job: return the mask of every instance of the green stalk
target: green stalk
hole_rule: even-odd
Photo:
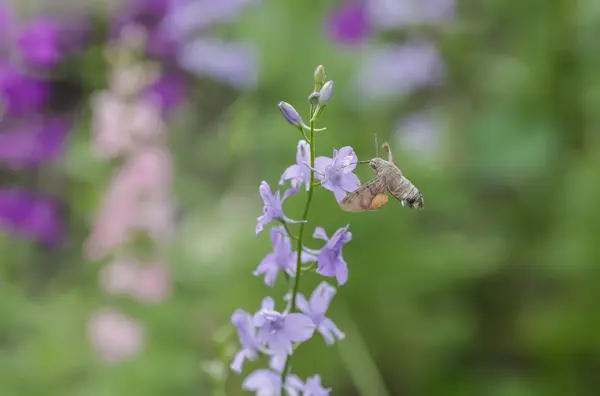
[[[310,137],[310,180],[307,200],[302,218],[303,222],[301,223],[297,240],[297,256],[296,269],[292,291],[290,312],[294,312],[296,309],[296,300],[299,288],[301,273],[301,253],[303,250],[303,241],[304,231],[314,190],[314,182],[315,176],[314,172],[315,152],[314,138],[315,126],[315,121],[313,118],[314,106],[311,106]],[[285,381],[291,358],[288,355],[281,376],[281,396],[285,395],[284,392]]]

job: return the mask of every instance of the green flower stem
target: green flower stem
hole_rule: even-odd
[[[303,237],[310,206],[312,199],[314,188],[315,175],[314,171],[315,161],[315,147],[314,143],[315,121],[313,118],[314,112],[314,106],[311,106],[310,137],[310,150],[311,154],[310,159],[310,179],[307,200],[302,218],[303,222],[301,222],[297,242],[297,258],[295,275],[292,290],[290,312],[295,312],[296,308],[296,300],[299,288],[300,279],[302,271],[301,254],[303,247]],[[284,390],[285,380],[291,359],[288,355],[281,376],[281,396],[284,396]]]

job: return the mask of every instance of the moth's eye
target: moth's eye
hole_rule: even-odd
[[[377,167],[377,164],[374,162],[370,162],[370,166],[374,169],[378,168]]]

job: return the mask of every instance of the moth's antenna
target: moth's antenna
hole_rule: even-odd
[[[374,133],[375,152],[375,158],[377,158],[379,157],[378,152],[378,140],[377,135],[378,134]]]
[[[390,147],[388,143],[386,141],[382,146],[388,153],[388,161],[390,162],[394,162],[392,152]]]

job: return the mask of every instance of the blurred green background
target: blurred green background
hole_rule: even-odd
[[[340,211],[330,191],[316,190],[307,230],[321,224],[329,234],[349,223],[354,238],[343,250],[351,273],[347,284],[339,288],[328,313],[347,338],[329,348],[318,335],[299,348],[293,360],[294,372],[304,378],[318,372],[334,395],[469,395],[510,396],[595,395],[600,384],[600,320],[596,315],[600,292],[600,77],[600,5],[592,0],[458,2],[454,17],[441,27],[421,26],[371,32],[365,43],[344,46],[331,38],[324,26],[341,3],[333,1],[280,2],[264,0],[247,8],[236,20],[211,31],[211,35],[255,44],[259,61],[258,85],[240,91],[206,78],[191,78],[189,98],[168,121],[168,144],[174,160],[174,189],[179,207],[176,235],[168,249],[173,285],[169,299],[154,305],[103,292],[97,279],[109,260],[86,260],[81,248],[90,231],[91,216],[98,208],[116,165],[113,161],[100,161],[91,156],[91,120],[88,95],[105,87],[108,68],[102,56],[102,38],[76,56],[77,67],[66,66],[61,72],[65,80],[82,82],[81,108],[64,157],[49,169],[24,174],[4,169],[5,185],[17,184],[59,192],[66,203],[67,243],[52,249],[4,232],[0,240],[0,386],[1,396],[213,395],[212,379],[203,369],[203,362],[218,359],[221,352],[214,338],[237,307],[255,313],[263,296],[272,295],[283,309],[284,281],[270,289],[251,273],[271,248],[266,231],[256,238],[253,227],[263,207],[257,188],[263,179],[275,187],[284,169],[294,162],[299,134],[282,119],[276,104],[282,100],[293,104],[306,119],[315,66],[322,64],[335,84],[335,96],[319,122],[328,130],[317,135],[317,155],[330,156],[333,148],[351,145],[361,160],[373,157],[373,133],[390,142],[402,171],[424,194],[425,210],[418,213],[391,201],[379,211],[357,214]],[[373,47],[386,43],[400,44],[416,36],[435,42],[445,64],[441,83],[381,99],[372,99],[356,88],[356,77]],[[104,364],[90,345],[87,325],[94,311],[108,306],[136,319],[146,330],[146,342],[137,356],[116,364]],[[246,374],[268,362],[246,363],[244,375],[228,374],[226,395],[248,394],[239,388]],[[66,12],[72,6],[39,1],[20,4],[28,12]],[[428,128],[406,135],[401,121],[426,112]],[[305,193],[286,200],[286,214],[293,219],[301,217]],[[308,296],[322,278],[312,273],[301,280],[301,292]],[[94,22],[102,32],[109,17],[101,2],[96,2]],[[362,182],[372,178],[371,168],[356,170]],[[360,83],[380,77],[366,73]],[[309,238],[307,244],[315,249],[320,245]]]

